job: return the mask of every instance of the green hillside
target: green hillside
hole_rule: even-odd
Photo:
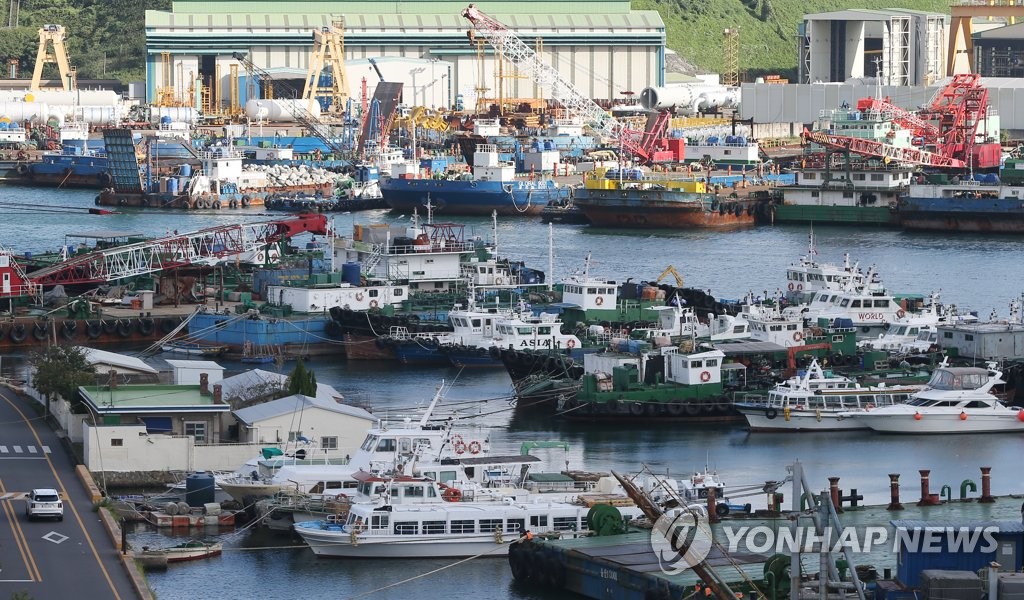
[[[633,9],[658,10],[666,25],[668,47],[678,52],[683,59],[702,69],[717,72],[722,68],[723,29],[738,26],[740,31],[740,68],[751,76],[768,73],[794,75],[797,61],[797,28],[804,14],[834,11],[849,8],[904,8],[948,14],[948,0],[918,0],[914,1],[864,0],[833,2],[822,0],[632,0]]]

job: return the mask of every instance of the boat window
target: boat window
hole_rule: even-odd
[[[419,532],[419,522],[396,522],[394,525],[394,533],[397,535],[417,535]]]
[[[403,438],[405,437],[399,439],[399,444],[400,452],[404,454],[411,453],[412,449],[412,442],[410,438]]]
[[[854,308],[860,308],[861,306],[861,300],[857,299],[856,299],[852,301],[851,307]],[[866,301],[865,300],[866,304],[870,305],[870,301]]]
[[[421,449],[429,449],[431,446],[431,440],[428,438],[415,438],[413,442],[414,448]]]
[[[539,335],[550,335],[551,333],[551,327],[538,327],[537,331]]]
[[[327,481],[324,489],[330,489],[334,490],[343,488],[342,481]]]
[[[374,487],[374,495],[377,495],[382,494],[386,491],[387,487],[385,484],[379,484]]]
[[[718,366],[718,359],[708,359],[704,361],[706,367],[713,367]]]
[[[597,294],[597,288],[590,287],[592,288],[587,288],[587,293],[590,294]]]
[[[436,498],[437,496],[437,492],[435,487],[433,486],[428,486],[426,489],[427,493],[427,497],[432,498]]]
[[[979,400],[975,400],[967,403],[964,407],[967,408],[988,408],[992,406],[988,403],[984,401]]]
[[[548,519],[547,515],[530,515],[530,527],[546,527],[548,523]]]
[[[530,335],[533,333],[533,329],[529,327],[518,327],[517,329],[517,333],[521,335]]]
[[[554,517],[552,520],[552,529],[556,531],[560,531],[577,530],[578,528],[577,518],[574,516],[572,517]]]
[[[482,324],[482,320],[478,318],[476,318],[472,320],[472,326],[475,328],[480,328]]]
[[[906,333],[909,335],[913,335],[915,336],[919,333],[919,329],[915,327],[911,328],[909,328]]]
[[[882,299],[884,300],[875,300],[873,305],[877,308],[887,308],[890,304],[888,300]]]
[[[846,308],[844,307],[849,307],[850,303],[850,299],[844,299],[840,302],[840,306]]]
[[[401,288],[395,288],[393,291],[393,295],[396,297],[401,297],[403,294],[403,289]]]
[[[446,534],[446,521],[425,521],[423,524],[423,534],[427,535],[434,534]]]
[[[480,519],[479,524],[479,533],[491,533],[502,530],[502,519]]]
[[[376,445],[377,437],[372,435],[368,435],[361,446],[361,450],[366,451],[371,451],[374,447]]]
[[[389,515],[385,514],[380,515],[373,515],[371,521],[371,529],[378,530],[385,530],[389,528]]]
[[[325,488],[325,483],[322,481],[318,482],[309,489],[309,494],[322,494]]]
[[[508,533],[517,533],[525,529],[525,519],[509,519],[506,521],[505,532]]]
[[[371,491],[371,483],[363,483],[358,486],[358,493],[365,495],[370,495]]]
[[[441,471],[438,481],[442,483],[451,482],[449,481],[454,481],[457,477],[456,471],[452,470],[453,471]]]
[[[700,361],[690,361],[690,368],[693,369],[697,369],[702,368],[702,362]]]
[[[369,297],[373,298],[378,296],[379,294],[379,290],[373,289],[369,289],[368,292]]]
[[[475,533],[476,529],[474,520],[452,520],[450,523],[450,530],[452,534],[456,534]]]
[[[798,327],[798,325],[794,323],[795,324],[791,324],[787,325],[787,330],[792,331],[792,330],[796,330]]]
[[[396,449],[396,440],[393,438],[385,438],[381,439],[377,446],[376,451],[381,452],[394,452]]]
[[[405,497],[410,497],[421,498],[425,496],[425,492],[424,490],[425,486],[421,485],[416,485],[412,486],[405,486]]]

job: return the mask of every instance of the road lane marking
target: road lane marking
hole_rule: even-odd
[[[50,450],[49,446],[43,445],[42,448],[44,453],[48,454],[51,453],[51,448]]]
[[[8,453],[9,451],[7,446],[1,445],[0,446],[0,453]]]
[[[14,453],[23,453],[23,450],[21,446],[17,445],[13,446]]]
[[[66,502],[67,506],[70,508],[96,562],[116,600],[121,600],[120,594],[99,554],[94,542],[73,502]],[[0,390],[0,397],[19,415],[33,435],[37,443],[41,446],[43,445],[38,433],[34,427],[31,420],[27,418],[23,411],[5,394]],[[69,498],[65,485],[49,457],[44,457],[57,483],[59,490],[64,498]],[[10,503],[0,503],[6,506]],[[0,492],[4,491],[0,486]]]
[[[28,543],[21,528],[16,512],[9,501],[3,501],[0,505],[10,522],[13,535],[16,543],[24,561],[30,578],[34,581],[42,582],[42,579]],[[6,493],[1,479],[0,481],[0,492]]]
[[[28,445],[27,448],[30,454],[34,454],[37,453],[37,448],[33,445]]]
[[[45,540],[51,542],[55,544],[59,544],[70,538],[65,535],[59,533],[55,531],[52,531],[47,534],[41,537]]]

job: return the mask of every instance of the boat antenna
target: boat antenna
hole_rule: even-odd
[[[548,235],[548,264],[547,287],[548,291],[553,291],[554,266],[554,246],[553,227],[553,223],[549,222]]]
[[[432,399],[419,423],[420,427],[423,427],[427,425],[429,418],[437,404],[443,396],[442,395],[442,391],[446,382],[442,379],[441,383],[437,386],[435,394]]]

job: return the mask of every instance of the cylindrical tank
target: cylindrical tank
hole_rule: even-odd
[[[160,117],[160,124],[163,125],[168,125],[172,123],[172,120],[170,116],[166,115]]]
[[[189,163],[185,163],[180,166],[179,171],[179,175],[183,177],[187,177],[191,176],[192,172],[192,167]]]
[[[198,472],[189,475],[186,479],[185,483],[186,487],[185,496],[185,500],[190,507],[201,507],[208,503],[213,503],[215,500],[215,482],[214,477],[211,473],[203,472]]]
[[[342,281],[350,284],[354,286],[359,286],[361,282],[361,263],[357,262],[347,262],[342,265]]]
[[[170,177],[168,180],[168,193],[175,196],[178,194],[179,186],[179,182],[177,178]]]
[[[49,111],[51,115],[60,116],[64,121],[73,120],[81,120],[89,124],[98,125],[105,125],[120,122],[121,107],[107,106],[85,106],[63,105],[49,105]]]
[[[196,123],[198,117],[195,109],[190,107],[152,107],[151,114],[151,123],[159,123],[162,117],[166,116],[171,118],[173,122],[182,122],[192,124]]]
[[[295,122],[293,109],[297,106],[305,111],[310,108],[306,100],[277,99],[265,100],[250,99],[246,103],[245,112],[248,117],[254,119],[262,119],[274,122]],[[309,112],[315,119],[320,117],[320,109],[318,103],[313,103]]]
[[[166,177],[160,177],[159,180],[159,188],[158,188],[160,193],[166,193],[167,189],[168,183],[167,184],[168,178]]]
[[[645,108],[651,110],[662,110],[675,108],[676,112],[691,113],[720,106],[736,106],[739,102],[738,91],[720,85],[700,84],[685,84],[680,86],[666,87],[650,87],[642,90],[640,96],[641,105]]]
[[[43,123],[50,114],[48,105],[44,103],[16,101],[4,101],[0,103],[0,114],[8,118],[13,121],[26,122],[36,124]]]
[[[41,102],[51,104],[111,107],[120,104],[122,100],[118,93],[107,90],[82,90],[74,91],[52,90],[40,90],[31,92],[19,91],[13,91],[4,94],[0,97],[31,102]]]

